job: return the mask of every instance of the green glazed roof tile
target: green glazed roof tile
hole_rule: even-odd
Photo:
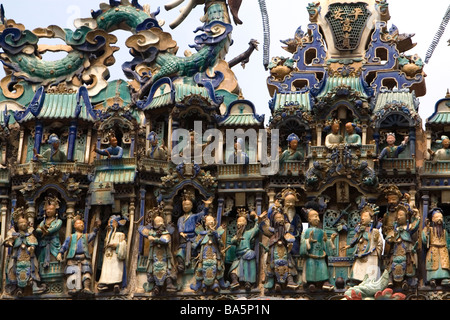
[[[310,98],[310,94],[308,93],[301,93],[294,92],[290,93],[277,93],[274,108],[274,110],[292,105],[293,106],[301,106],[304,111],[310,111],[311,109]]]
[[[38,116],[39,119],[73,119],[75,116],[75,112],[77,104],[77,93],[69,94],[59,94],[47,93],[41,110]],[[87,111],[85,104],[82,101],[82,108],[80,113],[79,118],[80,119],[92,122],[94,121]],[[21,122],[31,121],[35,119],[34,115],[30,111],[24,118]]]

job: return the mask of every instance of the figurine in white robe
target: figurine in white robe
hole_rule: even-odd
[[[110,217],[108,224],[108,230],[105,238],[103,260],[100,279],[96,288],[100,291],[107,291],[112,287],[117,294],[125,285],[124,277],[125,275],[124,271],[127,252],[127,244],[125,234],[117,231],[118,225],[123,226],[127,221],[119,216],[114,215]]]

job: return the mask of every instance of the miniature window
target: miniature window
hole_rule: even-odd
[[[309,86],[309,82],[306,80],[302,80],[298,79],[300,80],[295,80],[292,84],[293,87],[292,90],[298,91],[302,91],[301,90],[308,87]]]
[[[317,50],[314,48],[309,48],[305,53],[305,64],[308,65],[312,65],[314,61],[317,57]]]
[[[384,48],[377,48],[375,54],[376,56],[380,61],[383,64],[387,63],[388,57],[388,53],[386,49]]]
[[[398,84],[396,80],[392,78],[382,79],[382,86],[385,87],[390,90],[393,90],[394,88],[398,88]]]

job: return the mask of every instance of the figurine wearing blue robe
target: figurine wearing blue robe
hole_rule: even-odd
[[[385,158],[391,159],[396,158],[398,158],[399,154],[403,152],[406,148],[409,138],[408,136],[405,137],[403,141],[399,146],[395,146],[394,144],[396,140],[395,134],[393,133],[388,133],[386,139],[388,146],[385,147],[380,154],[377,160],[381,160]]]
[[[95,148],[94,151],[95,152],[101,155],[107,156],[110,159],[121,159],[123,156],[123,148],[119,146],[118,147],[118,142],[116,137],[111,137],[110,140],[110,147],[109,147],[105,149],[101,149]]]
[[[148,139],[150,143],[150,147],[147,151],[147,156],[152,159],[159,160],[163,160],[167,159],[167,153],[166,149],[162,146],[158,146],[158,137],[156,133],[157,132],[151,131],[147,137],[147,141]]]
[[[89,252],[88,244],[93,241],[96,237],[101,221],[97,219],[94,231],[86,235],[84,232],[84,221],[81,219],[77,219],[74,223],[75,232],[71,236],[67,237],[60,250],[57,256],[57,261],[63,261],[63,254],[68,251],[67,258],[67,263],[65,271],[67,278],[66,284],[70,294],[74,294],[81,291],[87,294],[94,294],[90,287],[91,287],[91,279],[92,273],[91,256]]]
[[[182,197],[182,209],[184,213],[183,216],[179,217],[177,224],[178,231],[180,236],[178,248],[176,254],[178,272],[184,272],[184,269],[191,266],[192,250],[192,244],[196,236],[195,230],[197,225],[203,217],[207,215],[209,211],[209,206],[212,202],[212,198],[205,201],[203,201],[205,206],[203,210],[197,213],[192,213],[193,203],[193,196],[189,191],[185,191]]]

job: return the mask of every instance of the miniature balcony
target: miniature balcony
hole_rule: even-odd
[[[302,176],[306,172],[307,168],[304,161],[285,161],[281,167],[279,172],[278,175],[283,176]]]
[[[45,162],[31,161],[27,163],[17,165],[13,174],[18,175],[25,175],[35,173],[40,173],[45,170],[53,168],[62,172],[63,173],[81,174],[86,175],[90,172],[91,168],[90,164],[74,162],[53,162],[55,163]]]
[[[169,165],[169,161],[161,160],[156,160],[149,158],[144,158],[139,161],[139,171],[144,172],[157,173],[166,174],[168,173]]]
[[[226,164],[218,166],[218,175],[219,179],[227,179],[247,177],[261,177],[261,166],[258,162],[258,164],[250,164],[246,165],[242,164]]]
[[[423,169],[422,175],[446,175],[446,176],[450,174],[450,161],[425,161]]]
[[[384,159],[380,160],[379,165],[379,169],[384,173],[389,175],[390,174],[415,174],[416,170],[415,164],[416,166],[415,159],[413,158],[406,158],[404,159]]]
[[[99,167],[119,167],[136,166],[137,162],[136,158],[129,158],[111,159],[106,158],[106,159],[95,159],[93,165],[98,168]]]
[[[0,184],[8,184],[10,180],[10,173],[9,169],[5,167],[0,169]]]
[[[374,157],[372,156],[376,154],[376,146],[374,145],[362,145],[361,147],[357,148],[350,148],[352,149],[352,153],[356,155],[361,159],[371,159]],[[331,154],[331,150],[329,149],[325,146],[311,146],[310,148],[310,152],[308,157],[313,159],[314,160],[325,159]]]

